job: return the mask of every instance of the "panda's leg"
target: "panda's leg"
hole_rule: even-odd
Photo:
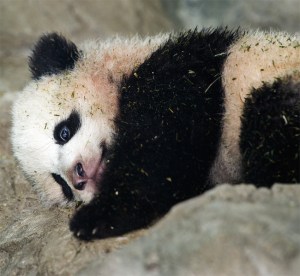
[[[119,236],[130,231],[135,230],[150,225],[155,216],[152,210],[146,207],[143,209],[144,205],[140,205],[140,202],[133,200],[127,202],[128,198],[121,197],[124,202],[119,202],[114,198],[101,195],[99,197],[94,199],[90,203],[79,208],[71,219],[70,224],[70,229],[78,239],[89,241],[95,239],[101,239],[110,237]],[[134,206],[130,205],[134,201]]]
[[[245,182],[256,184],[258,186],[265,186],[270,187],[274,182],[287,183],[293,183],[300,182],[300,101],[300,79],[298,74],[296,78],[290,77],[279,79],[271,84],[264,84],[261,88],[254,90],[250,97],[246,99],[242,120],[240,147],[241,148],[243,172]]]

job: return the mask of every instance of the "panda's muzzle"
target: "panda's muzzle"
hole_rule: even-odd
[[[77,161],[73,167],[72,171],[69,174],[74,188],[81,191],[87,189],[92,190],[96,192],[97,183],[99,183],[101,179],[101,175],[103,171],[103,159],[98,157],[95,157],[84,161],[82,160]]]

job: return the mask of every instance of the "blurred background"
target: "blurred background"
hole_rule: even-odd
[[[142,35],[149,35],[161,32],[191,28],[213,27],[221,25],[232,27],[254,28],[283,30],[291,32],[298,32],[300,25],[300,0],[0,0],[0,96],[6,91],[15,91],[21,89],[29,78],[29,73],[27,69],[27,57],[33,44],[41,34],[46,32],[57,31],[67,36],[77,43],[90,38],[105,37],[116,34],[127,35],[138,33]]]

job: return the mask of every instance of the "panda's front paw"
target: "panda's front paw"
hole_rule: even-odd
[[[77,211],[73,217],[70,222],[70,229],[74,234],[75,237],[82,240],[89,241],[94,239],[98,239],[110,237],[120,235],[122,231],[113,221],[113,217],[108,216],[113,214],[109,213],[111,212],[106,212],[100,208],[96,205],[88,205],[84,206]]]

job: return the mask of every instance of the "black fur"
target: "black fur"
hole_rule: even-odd
[[[296,83],[291,81],[291,79],[276,80],[272,85],[266,84],[252,93],[245,103],[244,112],[242,120],[241,139],[240,143],[243,158],[244,180],[250,183],[254,183],[258,186],[270,186],[276,182],[293,183],[300,182],[300,82]]]
[[[81,126],[81,121],[79,113],[76,111],[72,111],[72,112],[68,118],[62,121],[55,126],[54,130],[53,135],[55,139],[57,144],[63,145],[66,143],[74,136]],[[65,127],[69,130],[69,136],[67,140],[63,140],[60,136],[60,134],[61,130]]]
[[[63,193],[67,200],[71,201],[75,198],[74,197],[73,193],[71,189],[67,183],[60,175],[53,173],[51,174],[54,180],[61,186],[62,190]]]
[[[32,79],[38,79],[42,76],[47,75],[56,74],[60,73],[65,70],[72,69],[79,57],[79,52],[75,44],[67,40],[62,36],[61,36],[56,33],[47,34],[42,36],[35,46],[32,55],[29,59],[29,65],[32,75]]]
[[[122,234],[131,230],[146,226],[164,214],[176,203],[199,194],[211,187],[207,184],[208,172],[216,153],[220,138],[224,96],[221,81],[221,72],[223,64],[227,56],[227,48],[238,38],[238,33],[220,29],[212,31],[208,30],[187,32],[176,37],[171,37],[169,41],[150,56],[122,85],[120,104],[120,115],[117,121],[118,132],[115,147],[108,150],[108,167],[101,185],[101,194],[88,205],[81,208],[71,221],[70,227],[73,232],[82,239],[103,238]]]

